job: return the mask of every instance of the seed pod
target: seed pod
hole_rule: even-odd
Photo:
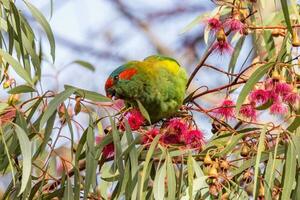
[[[243,182],[244,180],[247,184],[248,183],[252,182],[252,174],[248,169],[245,173],[244,171],[243,178]]]
[[[204,165],[206,165],[207,166],[212,164],[212,160],[209,154],[210,153],[207,153],[204,159],[204,163],[203,161]]]
[[[19,100],[19,94],[14,94],[10,96],[7,103],[10,105],[15,105]]]
[[[263,183],[260,183],[260,186],[258,192],[258,197],[262,199],[264,198],[265,190]]]
[[[74,109],[75,115],[77,115],[81,110],[81,105],[80,101],[76,101],[76,103]]]
[[[216,34],[217,41],[220,42],[225,42],[226,40],[226,35],[223,28],[221,28]]]
[[[212,177],[217,177],[218,176],[218,172],[216,167],[214,166],[212,166],[209,170],[208,175]]]
[[[281,77],[279,73],[278,70],[275,69],[272,73],[272,78],[274,81],[278,81],[282,78]]]
[[[249,155],[250,151],[250,147],[247,145],[243,145],[241,151],[240,155],[243,157],[247,157]]]
[[[10,87],[11,85],[11,81],[9,80],[5,81],[3,84],[3,88],[6,89]]]
[[[221,200],[229,200],[229,193],[225,192],[223,195],[222,193]]]
[[[228,170],[230,166],[228,162],[229,161],[223,160],[222,160],[220,164],[220,168],[223,170]]]
[[[299,47],[300,45],[300,41],[298,37],[297,31],[294,29],[293,28],[292,35],[292,46],[295,47]]]

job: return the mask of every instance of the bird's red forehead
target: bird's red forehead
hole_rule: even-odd
[[[113,85],[113,78],[109,77],[111,78],[108,78],[105,84],[105,88],[107,91],[107,89],[112,87]]]
[[[137,70],[133,68],[125,70],[119,74],[119,79],[124,80],[130,80],[134,74],[135,75],[137,72]]]

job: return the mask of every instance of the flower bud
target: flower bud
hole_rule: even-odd
[[[74,109],[75,115],[77,115],[81,110],[81,105],[80,101],[76,101],[76,103]]]
[[[9,80],[5,81],[3,84],[3,88],[6,89],[10,87],[11,85],[11,81]]]
[[[222,170],[228,170],[230,166],[228,162],[229,161],[224,160],[222,162],[221,160],[220,167]]]
[[[229,193],[225,192],[223,195],[222,193],[221,200],[229,200]]]
[[[18,101],[20,96],[18,95],[20,94],[14,94],[10,96],[8,100],[8,104],[11,105],[15,105]]]
[[[220,28],[216,34],[216,37],[218,42],[225,42],[226,40],[226,35],[223,28],[221,28],[221,30]]]
[[[205,166],[210,165],[212,164],[212,160],[209,154],[210,153],[207,153],[204,159],[204,163],[203,161],[204,165],[207,165]]]
[[[217,177],[218,176],[218,172],[216,167],[214,165],[209,169],[208,174],[209,176],[213,177]]]
[[[261,183],[258,191],[258,197],[262,199],[264,198],[265,190],[263,183]]]
[[[278,71],[278,70],[275,69],[272,73],[272,79],[278,81],[282,78],[281,77]]]
[[[292,35],[292,46],[295,47],[299,47],[300,45],[300,41],[298,37],[297,31],[294,29],[293,28]]]
[[[250,147],[247,145],[243,145],[241,151],[240,155],[243,157],[247,157],[249,155],[250,151]]]

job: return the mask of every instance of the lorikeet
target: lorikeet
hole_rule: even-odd
[[[131,61],[119,67],[111,73],[105,84],[106,95],[109,97],[114,97],[125,100],[126,106],[137,107],[137,102],[139,101],[147,111],[152,122],[156,122],[164,118],[171,117],[183,103],[187,81],[187,75],[185,69],[181,67],[177,61],[171,58],[159,55],[154,55],[144,59],[143,61]]]

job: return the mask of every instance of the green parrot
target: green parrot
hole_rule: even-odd
[[[187,74],[184,68],[180,67],[179,63],[175,60],[165,56],[157,55],[153,55],[146,58],[142,61],[132,61],[120,66],[114,71],[110,75],[106,82],[105,87],[106,95],[111,98],[114,97],[118,99],[123,99],[128,107],[138,107],[138,102],[140,102],[146,110],[148,112],[151,122],[156,122],[164,118],[170,117],[176,113],[183,102],[185,95],[187,80]]]

